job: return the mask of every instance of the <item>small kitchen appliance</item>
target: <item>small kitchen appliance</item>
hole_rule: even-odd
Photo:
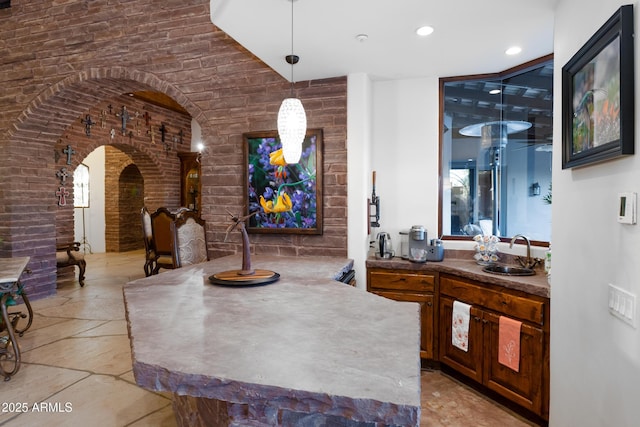
[[[442,243],[442,240],[438,239],[431,239],[430,244],[427,249],[427,261],[442,261],[444,257],[444,247]]]
[[[409,233],[409,249],[408,260],[415,262],[425,262],[427,259],[428,247],[427,232],[424,226],[420,225],[413,225]]]
[[[400,238],[400,240],[401,258],[406,260],[409,259],[409,230],[403,230],[399,232]]]
[[[383,259],[389,259],[393,258],[394,254],[391,238],[390,234],[386,232],[381,232],[377,234],[378,244],[378,249],[376,252],[376,257]]]

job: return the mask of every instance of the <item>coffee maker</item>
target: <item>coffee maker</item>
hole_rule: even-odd
[[[427,258],[428,246],[427,231],[424,226],[420,225],[413,225],[409,233],[409,247],[408,260],[415,262],[426,262]]]

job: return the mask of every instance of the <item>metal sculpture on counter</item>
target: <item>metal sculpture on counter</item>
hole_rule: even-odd
[[[226,242],[230,232],[237,228],[241,231],[243,246],[243,253],[242,268],[239,270],[232,270],[220,272],[208,277],[212,284],[231,286],[247,286],[262,285],[272,283],[278,280],[280,276],[279,274],[270,270],[253,269],[251,265],[250,248],[249,240],[245,225],[246,220],[257,213],[257,211],[242,217],[232,214],[227,210],[233,223],[227,228],[224,241]]]

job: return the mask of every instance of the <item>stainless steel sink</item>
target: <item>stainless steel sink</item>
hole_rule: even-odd
[[[521,267],[515,266],[511,266],[500,264],[492,264],[494,265],[484,266],[483,271],[494,274],[504,275],[511,276],[526,276],[535,275],[535,271],[532,269]]]

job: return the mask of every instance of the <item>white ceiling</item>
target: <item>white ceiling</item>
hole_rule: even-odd
[[[293,53],[300,56],[300,61],[293,69],[294,81],[312,80],[347,75],[351,73],[365,73],[375,80],[440,77],[499,72],[553,52],[554,9],[559,0],[293,0],[222,0],[211,0],[211,19],[214,24],[287,79],[291,80],[291,67],[283,58],[291,52],[291,13],[293,4]],[[418,37],[414,29],[424,25],[435,27],[434,33],[426,37]],[[505,55],[505,50],[514,45],[522,46],[522,52],[514,56]],[[361,42],[356,39],[357,34],[368,34],[368,40]]]

